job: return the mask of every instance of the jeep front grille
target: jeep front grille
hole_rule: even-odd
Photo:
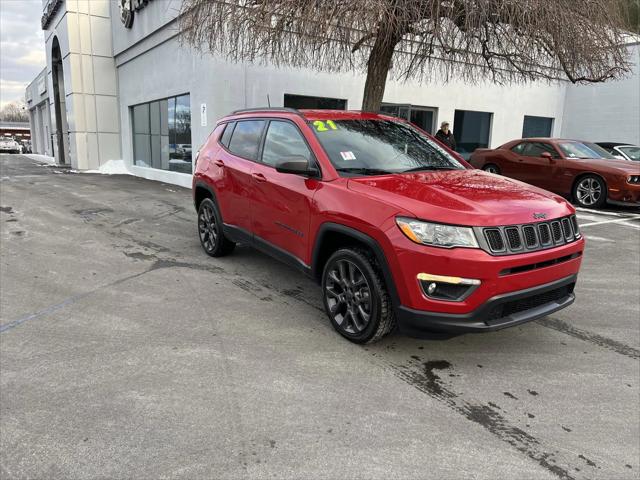
[[[553,238],[555,243],[561,243],[562,239],[562,235],[561,226],[559,221],[553,221],[555,222],[551,222],[551,227],[553,234]]]
[[[522,228],[522,232],[525,239],[525,244],[527,248],[534,248],[538,242],[536,234],[535,227],[531,225],[526,225]]]
[[[478,237],[482,248],[494,255],[507,255],[541,250],[573,242],[581,237],[577,225],[577,219],[573,215],[550,221],[520,225],[514,225],[480,228]]]
[[[538,227],[540,242],[542,246],[547,246],[551,244],[552,242],[551,233],[549,225],[546,223],[542,223],[538,225]]]

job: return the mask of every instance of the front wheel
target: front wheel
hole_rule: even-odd
[[[599,208],[605,204],[607,195],[606,185],[603,179],[594,175],[588,175],[579,179],[575,184],[573,188],[573,197],[575,201],[580,207],[591,208]]]
[[[501,172],[500,168],[497,165],[493,164],[487,164],[482,167],[482,169],[485,171],[490,172],[488,173],[500,174]]]
[[[198,229],[200,241],[203,248],[207,254],[213,257],[218,257],[226,255],[233,251],[235,244],[224,235],[223,229],[223,225],[220,214],[216,205],[210,198],[205,198],[201,203],[198,210]]]
[[[365,250],[348,248],[336,251],[328,260],[323,271],[322,285],[324,306],[333,326],[342,336],[355,343],[371,343],[379,340],[395,328],[395,321],[390,297],[372,255]]]

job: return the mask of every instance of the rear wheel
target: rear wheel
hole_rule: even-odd
[[[216,205],[210,198],[205,198],[201,203],[198,210],[198,229],[200,241],[203,248],[208,255],[215,257],[223,256],[232,252],[235,247],[234,243],[224,236],[223,225],[220,214]]]
[[[575,184],[573,190],[573,197],[575,201],[579,206],[587,208],[600,208],[606,201],[606,184],[600,177],[593,175],[586,175],[578,180]]]
[[[500,168],[497,165],[493,164],[487,164],[482,167],[482,169],[485,171],[490,172],[488,173],[500,174],[501,172]]]
[[[323,274],[322,283],[324,306],[333,326],[342,336],[355,343],[371,343],[379,340],[391,331],[395,325],[391,300],[373,257],[367,251],[358,249],[342,249],[335,252],[326,263]]]

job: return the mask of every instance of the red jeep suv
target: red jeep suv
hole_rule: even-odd
[[[462,333],[492,331],[543,317],[571,304],[584,245],[572,206],[561,197],[521,182],[475,169],[423,131],[402,120],[387,116],[361,112],[275,108],[239,110],[220,120],[196,158],[193,191],[201,244],[209,256],[230,254],[236,243],[247,243],[295,267],[321,284],[325,310],[337,332],[355,343],[375,342],[397,326],[405,335],[420,336],[430,332]]]

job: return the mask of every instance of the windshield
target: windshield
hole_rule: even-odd
[[[619,147],[617,148],[631,159],[631,160],[636,161],[640,161],[640,147],[636,146],[625,146],[623,147]]]
[[[388,173],[400,173],[437,170],[466,169],[463,165],[437,143],[410,126],[399,122],[384,120],[328,120],[310,122],[321,144],[337,171],[344,175],[376,175]]]
[[[607,159],[614,159],[615,157],[599,146],[593,143],[587,142],[559,142],[558,146],[567,158],[592,159],[598,159],[602,158]]]

